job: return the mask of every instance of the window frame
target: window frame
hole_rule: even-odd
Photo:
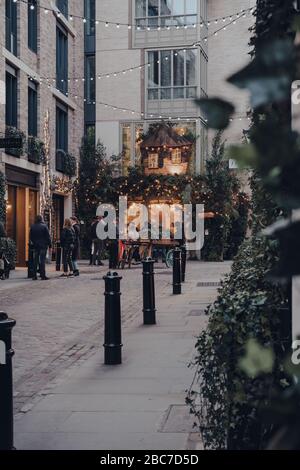
[[[85,84],[85,95],[86,103],[89,104],[95,104],[96,98],[96,58],[95,54],[87,54],[85,57],[85,75],[86,79]],[[94,74],[90,73],[90,60],[93,59],[94,61]],[[92,96],[93,94],[93,98],[91,98]],[[93,80],[90,79],[93,78]]]
[[[29,80],[28,83],[28,136],[35,137],[37,137],[38,131],[38,87],[36,83]]]
[[[69,50],[68,43],[68,32],[57,22],[56,29],[56,85],[58,90],[67,95],[68,93],[68,54]]]
[[[18,128],[18,75],[17,70],[10,66],[6,66],[5,77],[6,94],[5,113],[5,122],[6,126],[11,127]]]
[[[68,0],[56,0],[56,5],[60,12],[61,13],[65,16],[66,19],[68,19],[68,11],[69,9]]]
[[[171,155],[171,160],[173,165],[181,165],[182,163],[182,152],[180,148],[178,147],[173,149],[172,148]]]
[[[69,124],[68,119],[69,121],[68,108],[57,100],[56,105],[56,141],[55,139],[56,145],[56,171],[64,173],[64,156],[68,151],[69,144],[68,139],[68,128]],[[61,119],[63,116],[65,120],[61,121]]]
[[[146,93],[147,101],[160,101],[164,100],[168,101],[181,99],[184,100],[194,100],[197,96],[199,85],[198,67],[199,55],[199,48],[196,47],[192,48],[179,48],[156,50],[147,50],[147,63],[154,64],[148,68],[148,71],[146,83]],[[178,52],[184,52],[183,84],[175,85],[174,62],[174,58]],[[167,52],[171,52],[171,76],[170,85],[166,86],[162,86],[162,64],[164,63],[162,56]],[[191,85],[187,83],[187,51],[195,51],[195,84]],[[152,67],[158,67],[158,73],[153,74],[158,77],[158,86],[150,86],[150,76]],[[151,59],[150,54],[154,54],[154,60]],[[182,90],[183,92],[182,96],[179,95]],[[153,96],[151,99],[151,92]]]
[[[28,0],[28,48],[35,53],[37,53],[38,47],[37,33],[38,27],[37,28],[38,17],[37,4],[37,0]],[[35,8],[32,10],[31,8],[32,4]]]
[[[84,12],[86,20],[87,20],[85,24],[85,35],[91,37],[95,36],[96,32],[96,23],[95,25],[96,19],[96,0],[85,0],[84,5]],[[94,12],[94,15],[91,13]]]
[[[16,56],[18,52],[18,16],[17,3],[10,0],[6,0],[5,5],[5,45],[6,49]]]
[[[147,167],[150,171],[151,170],[159,169],[159,154],[154,152],[149,152],[148,155],[148,163]],[[152,158],[153,160],[155,156],[155,161],[154,163],[152,159],[153,165],[152,163],[150,164]]]
[[[134,5],[135,25],[136,29],[152,29],[174,27],[196,27],[198,20],[198,2],[199,1],[195,0],[196,4],[196,9],[195,13],[188,13],[187,6],[187,2],[190,0],[180,0],[184,3],[183,14],[174,14],[174,2],[177,0],[172,0],[172,10],[170,15],[162,14],[162,0],[158,0],[158,15],[149,15],[149,0],[142,0],[145,4],[145,9],[146,15],[140,16],[137,15],[137,4],[138,0],[135,0]],[[180,19],[184,19],[184,22],[180,21]],[[191,19],[194,21],[189,21]]]

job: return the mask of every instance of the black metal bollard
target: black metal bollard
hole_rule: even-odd
[[[181,280],[183,284],[185,282],[186,272],[186,268],[187,252],[186,245],[182,245],[181,248],[182,253],[181,258]]]
[[[173,295],[177,295],[181,294],[181,251],[179,248],[175,248],[173,252]]]
[[[119,245],[118,240],[110,240],[109,245],[109,269],[117,269],[118,267],[118,253]]]
[[[12,329],[16,324],[15,320],[9,319],[7,315],[3,312],[0,312],[0,450],[13,450],[13,391],[12,368],[12,359],[14,352],[11,346],[11,337]]]
[[[144,325],[155,325],[156,323],[155,293],[154,274],[154,261],[150,258],[146,258],[143,262],[143,313]]]
[[[32,279],[34,276],[35,275],[34,270],[34,250],[32,245],[30,244],[29,243],[28,250],[28,251],[27,274],[28,279]]]
[[[120,289],[120,282],[122,278],[116,272],[114,273],[108,272],[104,278],[105,282],[105,339],[104,346],[105,354],[104,361],[106,365],[116,365],[122,363],[122,356],[121,352],[122,348],[121,329],[121,305],[120,298],[121,294]]]
[[[59,242],[57,242],[56,245],[56,271],[60,272],[59,271],[61,270],[61,266],[62,250],[61,246]]]

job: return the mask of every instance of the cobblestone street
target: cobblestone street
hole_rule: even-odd
[[[81,277],[72,279],[60,279],[59,274],[54,272],[52,267],[49,271],[50,281],[46,282],[35,282],[25,279],[26,273],[24,269],[12,274],[12,279],[0,283],[1,309],[17,321],[13,334],[13,342],[16,353],[14,359],[15,405],[18,410],[63,369],[71,365],[79,359],[88,356],[97,347],[102,349],[102,338],[104,311],[104,282],[101,278],[107,273],[107,267],[90,267],[83,265]],[[123,326],[132,324],[141,317],[141,287],[142,283],[141,266],[122,272],[124,277],[122,285]],[[158,269],[157,295],[163,293],[170,280],[171,271],[164,269]]]
[[[1,282],[1,308],[17,321],[13,334],[13,346],[16,353],[14,359],[14,386],[16,421],[22,448],[44,448],[45,443],[36,441],[37,436],[33,434],[27,439],[27,431],[32,434],[32,424],[26,425],[26,419],[48,416],[43,407],[43,398],[46,398],[46,412],[53,396],[59,396],[59,409],[53,413],[61,417],[82,406],[84,410],[87,405],[79,405],[76,397],[85,400],[81,393],[94,393],[93,386],[100,377],[102,385],[99,390],[108,394],[100,397],[101,411],[107,400],[112,403],[108,396],[114,389],[115,380],[130,379],[123,387],[136,388],[143,394],[148,389],[152,401],[158,393],[160,401],[156,413],[161,418],[160,406],[166,407],[174,393],[173,401],[184,404],[184,392],[190,385],[191,373],[187,368],[188,362],[192,359],[195,337],[206,324],[204,309],[215,297],[220,277],[230,269],[230,263],[209,263],[189,262],[187,268],[187,281],[183,288],[183,296],[172,297],[172,272],[163,265],[156,265],[156,296],[158,325],[154,329],[152,342],[150,329],[142,330],[142,274],[141,265],[122,271],[122,322],[124,346],[124,359],[128,372],[112,368],[110,375],[102,369],[103,359],[104,276],[108,267],[95,267],[81,266],[81,277],[72,279],[59,279],[53,268],[47,270],[51,280],[34,282],[24,279],[26,272],[19,269],[8,282]],[[176,377],[162,378],[159,366],[160,360],[171,365],[171,371],[176,371]],[[61,443],[63,449],[73,444],[79,448],[85,448],[85,434],[69,442],[66,434],[66,440]],[[178,346],[177,356],[169,359],[170,349],[166,351],[176,337]],[[79,383],[70,390],[65,382],[69,376],[71,381],[79,377]],[[145,369],[142,350],[144,346],[149,349],[148,365]],[[128,412],[126,399],[126,395],[119,400],[122,412]],[[141,396],[135,397],[141,401],[141,408],[148,407]],[[171,440],[170,446],[183,444]],[[164,356],[158,360],[160,348]],[[78,392],[78,384],[84,388]],[[45,429],[50,429],[48,421]],[[42,424],[41,432],[46,431]],[[55,395],[57,386],[59,395]],[[100,444],[88,444],[96,447]],[[95,405],[98,412],[100,405]]]

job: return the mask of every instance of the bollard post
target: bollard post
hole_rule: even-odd
[[[109,269],[117,269],[118,267],[118,240],[110,240],[109,245]]]
[[[62,250],[61,246],[59,242],[57,242],[56,245],[56,270],[58,273],[61,269],[61,264]]]
[[[144,325],[155,325],[156,323],[155,293],[154,272],[154,261],[150,258],[146,258],[143,262],[143,315]]]
[[[15,320],[9,319],[7,315],[3,312],[0,312],[0,450],[13,450],[13,391],[12,368],[12,359],[14,352],[12,348],[11,339],[12,329],[16,324]]]
[[[122,355],[121,350],[122,350],[121,327],[121,305],[120,298],[121,294],[120,289],[120,282],[122,278],[116,272],[114,273],[108,272],[106,276],[103,278],[105,282],[105,324],[104,361],[106,365],[116,365],[122,363]]]
[[[181,246],[182,255],[181,256],[181,280],[183,284],[185,281],[186,273],[186,269],[187,251],[186,246],[185,244]]]
[[[181,294],[181,250],[177,247],[176,247],[173,252],[173,295],[177,295]]]

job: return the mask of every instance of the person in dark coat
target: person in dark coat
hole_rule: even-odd
[[[72,259],[74,271],[74,276],[79,276],[78,262],[80,249],[80,225],[78,219],[74,216],[70,218],[72,223],[72,227],[74,231],[75,237],[75,241],[74,248],[72,254]]]
[[[74,268],[72,258],[72,253],[74,249],[75,245],[75,234],[74,230],[72,226],[72,222],[69,218],[65,219],[65,220],[63,229],[61,235],[60,239],[61,245],[63,249],[63,266],[64,272],[61,277],[70,277],[74,275]]]
[[[47,280],[45,264],[46,264],[46,256],[48,248],[51,248],[51,239],[49,231],[47,225],[45,224],[41,215],[37,215],[34,223],[30,229],[29,239],[33,250],[33,275],[32,279],[37,281],[37,272],[39,267],[40,276],[42,280]]]
[[[97,232],[97,228],[98,224],[102,224],[106,225],[104,221],[103,222],[103,217],[98,217],[92,222],[91,232],[93,247],[93,251],[92,264],[94,265],[98,264],[98,266],[103,266],[103,264],[101,260],[102,255],[103,257],[104,242],[98,238]]]

